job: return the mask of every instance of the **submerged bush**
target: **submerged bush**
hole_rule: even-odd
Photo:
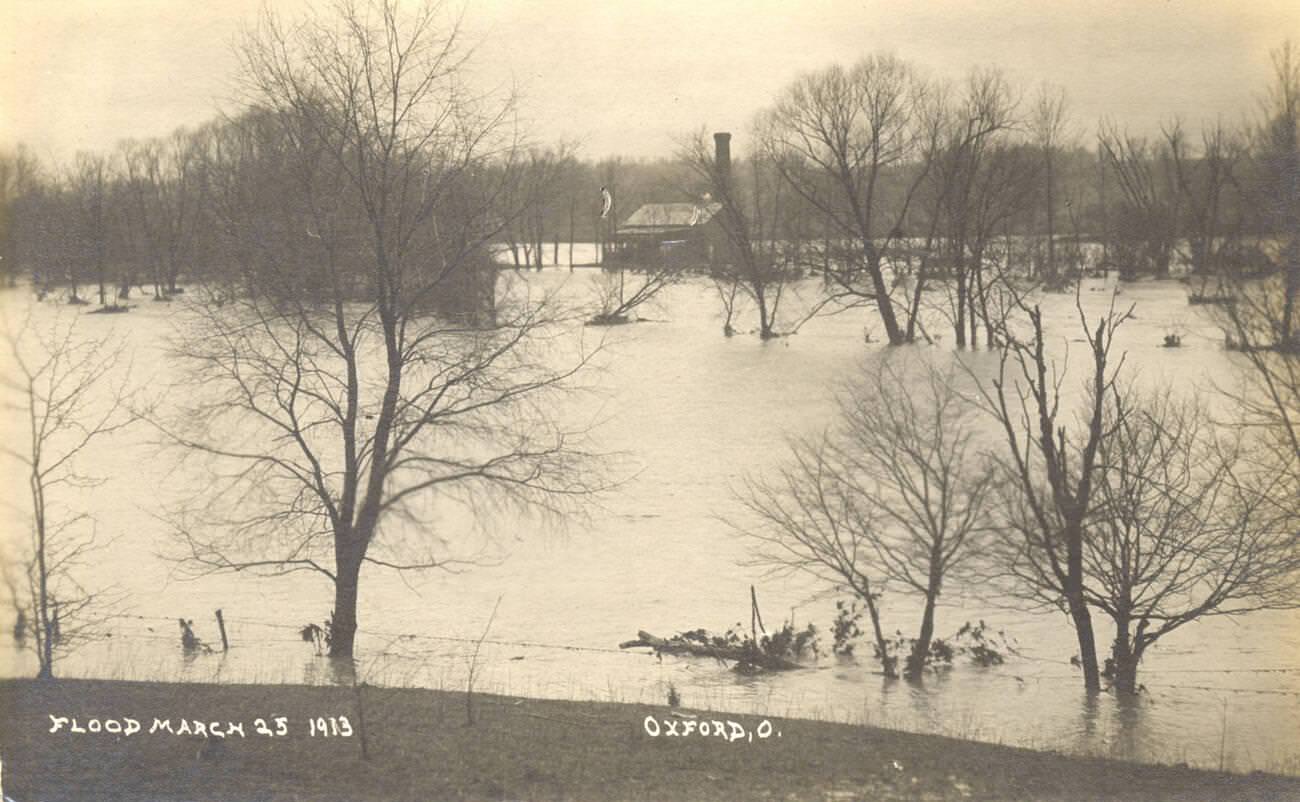
[[[832,649],[833,654],[846,657],[851,657],[856,645],[855,640],[862,635],[859,622],[863,612],[859,607],[856,600],[849,601],[840,600],[836,602],[837,614],[831,626],[833,640]]]

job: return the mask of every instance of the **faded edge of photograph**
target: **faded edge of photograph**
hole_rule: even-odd
[[[0,521],[0,799],[65,800],[1300,800],[1300,6],[1266,0],[1140,4],[839,0],[811,3],[463,0],[10,1],[0,14]]]

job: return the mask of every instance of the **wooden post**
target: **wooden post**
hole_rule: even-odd
[[[229,647],[228,639],[223,616],[221,609],[216,609],[215,615],[218,625],[223,648],[223,652],[227,652]]]

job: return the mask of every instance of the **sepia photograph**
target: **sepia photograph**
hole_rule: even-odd
[[[736,801],[809,802],[1300,802],[1300,6],[1288,0],[787,0],[0,0],[0,802]]]

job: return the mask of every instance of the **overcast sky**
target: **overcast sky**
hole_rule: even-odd
[[[1233,121],[1253,112],[1269,73],[1269,50],[1288,37],[1300,41],[1300,1],[1281,0],[1087,0],[951,2],[940,0],[466,0],[465,25],[478,46],[475,74],[487,86],[519,85],[524,94],[522,112],[534,140],[577,139],[585,155],[665,156],[672,154],[674,138],[700,127],[737,132],[737,150],[749,119],[798,73],[879,50],[891,51],[936,75],[958,77],[974,65],[999,65],[1013,81],[1031,87],[1045,81],[1066,87],[1077,129],[1092,133],[1099,115],[1109,115],[1141,131],[1154,131],[1160,121],[1178,113],[1191,123],[1221,115]],[[207,119],[231,97],[232,38],[258,11],[263,0],[0,0],[0,144],[27,143],[45,158],[66,159],[80,149],[108,149],[120,138],[157,136]],[[290,16],[308,0],[289,0],[273,6]]]

